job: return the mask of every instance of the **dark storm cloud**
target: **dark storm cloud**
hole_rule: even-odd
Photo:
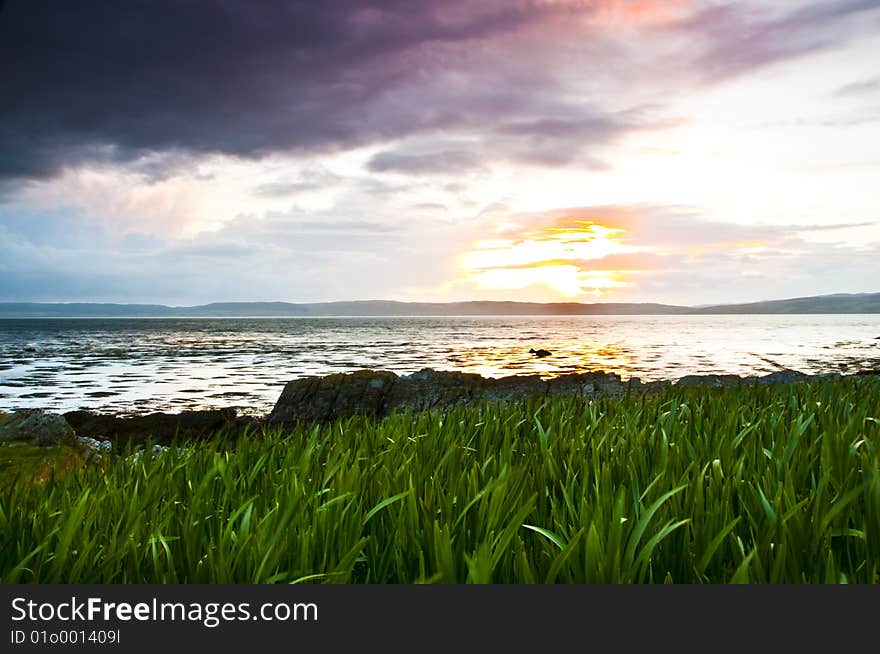
[[[621,5],[611,0],[571,3],[534,0],[273,0],[241,2],[173,0],[72,2],[64,0],[17,0],[0,11],[0,178],[45,178],[84,161],[133,164],[139,173],[158,180],[190,164],[193,156],[216,153],[256,159],[270,154],[336,151],[415,135],[431,138],[463,131],[479,143],[479,156],[553,166],[579,163],[602,168],[602,161],[585,154],[644,124],[645,116],[621,114],[612,93],[600,93],[601,107],[577,92],[576,80],[556,75],[559,63],[582,62],[586,77],[606,67],[603,57],[614,57],[615,48],[602,49],[601,26],[581,19]],[[689,34],[687,51],[675,51],[676,70],[714,81],[840,41],[842,25],[880,5],[880,0],[814,3],[787,13],[750,12],[743,4],[717,5],[656,29]],[[370,164],[374,170],[399,170],[403,164],[428,173],[439,167],[474,164],[470,155],[432,148],[441,155],[405,160],[410,151],[381,153]],[[529,52],[509,39],[528,30],[542,46]],[[296,180],[289,187],[265,187],[261,192],[270,196],[305,191]],[[654,69],[633,72],[649,78],[666,76],[669,62],[661,58]]]
[[[524,110],[522,117],[509,120],[500,119],[493,125],[485,125],[471,134],[471,149],[458,148],[456,143],[435,142],[433,151],[425,152],[407,146],[380,152],[372,157],[367,168],[373,172],[391,172],[416,176],[440,174],[451,175],[486,171],[486,163],[501,160],[539,166],[557,167],[576,162],[582,166],[594,169],[605,169],[609,166],[592,152],[614,143],[624,135],[640,129],[652,129],[673,124],[668,120],[661,120],[654,116],[658,111],[658,107],[642,107],[619,112],[604,112],[599,108],[576,107],[549,100],[541,107],[534,107],[537,117]]]
[[[217,152],[253,158],[276,151],[342,148],[451,122],[455,116],[410,106],[377,112],[377,101],[387,92],[422,74],[411,51],[419,45],[464,42],[512,30],[559,8],[540,3],[483,2],[478,9],[461,1],[436,0],[364,2],[346,1],[193,2],[181,1],[120,2],[113,0],[83,3],[41,0],[11,2],[0,15],[0,98],[0,176],[50,176],[62,166],[87,159],[130,161],[156,151]]]

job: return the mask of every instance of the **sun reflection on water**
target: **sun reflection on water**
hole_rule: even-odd
[[[528,353],[529,348],[522,346],[505,347],[489,346],[474,347],[449,357],[449,362],[457,370],[479,374],[485,377],[497,377],[515,374],[537,374],[544,378],[548,378],[567,374],[601,370],[624,375],[633,368],[636,362],[635,352],[619,344],[609,343],[595,345],[574,341],[554,342],[551,356],[539,358]]]

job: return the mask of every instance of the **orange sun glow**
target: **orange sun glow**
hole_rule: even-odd
[[[631,285],[626,279],[631,270],[618,270],[608,266],[608,257],[637,252],[642,249],[626,245],[623,241],[624,229],[608,227],[589,221],[578,221],[563,227],[551,227],[527,232],[516,237],[473,242],[470,250],[461,256],[458,263],[463,275],[463,281],[485,290],[515,290],[542,284],[563,297],[575,297],[586,294],[600,296],[613,289]]]

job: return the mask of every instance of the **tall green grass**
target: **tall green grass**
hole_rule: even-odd
[[[17,484],[0,499],[0,578],[4,582],[300,582],[777,583],[880,582],[880,379],[862,378],[788,386],[672,390],[656,398],[635,397],[591,402],[573,398],[456,408],[443,414],[396,415],[381,421],[357,417],[328,427],[254,434],[227,448],[222,440],[135,462],[121,460],[41,485]]]

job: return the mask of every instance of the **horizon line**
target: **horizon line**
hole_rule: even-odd
[[[195,308],[221,304],[276,304],[299,305],[342,304],[367,304],[374,303],[450,305],[455,304],[504,304],[557,305],[561,304],[589,306],[604,305],[659,305],[673,307],[694,308],[775,302],[880,295],[880,291],[863,291],[859,292],[844,292],[776,298],[717,303],[685,304],[676,304],[655,300],[627,301],[600,301],[588,302],[577,300],[557,300],[549,301],[470,299],[466,300],[404,300],[372,298],[368,299],[347,299],[303,301],[279,300],[216,300],[192,304],[172,304],[161,302],[132,302],[89,300],[52,300],[48,301],[28,300],[0,300],[0,306],[7,305],[23,304],[56,306],[71,305],[157,306],[167,308]]]

